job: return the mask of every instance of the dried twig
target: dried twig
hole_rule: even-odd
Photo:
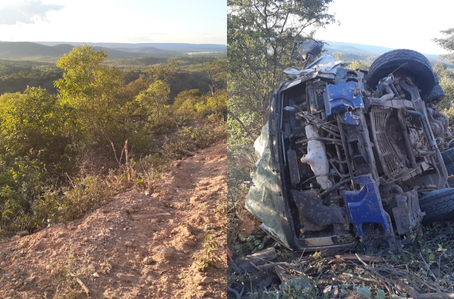
[[[421,258],[421,259],[426,267],[428,271],[435,280],[436,282],[437,280],[437,278],[434,274],[430,268],[430,267],[425,260],[421,253],[419,254]]]
[[[131,179],[131,172],[132,174],[131,166],[129,160],[128,142],[128,138],[127,140],[126,138],[124,146],[125,158],[125,162],[127,170],[127,177],[128,183]]]
[[[80,285],[87,295],[88,296],[90,292],[90,291],[86,285],[85,285],[81,279],[74,274],[72,273],[70,273],[71,276],[75,278],[79,285]]]
[[[235,262],[233,262],[227,261],[229,267],[233,268],[234,272],[239,273],[237,274],[242,274],[242,272],[238,266],[237,266]]]
[[[382,281],[384,286],[387,290],[390,295],[392,292],[391,288],[392,284],[384,277],[377,271],[369,266],[368,264],[364,262],[358,254],[355,254],[355,255],[360,262],[364,265],[365,269],[372,273],[381,281]]]
[[[282,284],[286,282],[289,279],[293,279],[298,278],[297,276],[289,274],[285,274],[286,270],[284,267],[278,265],[274,267],[275,274],[276,273],[280,279]]]
[[[392,287],[401,292],[405,293],[409,295],[415,299],[439,299],[454,298],[454,293],[444,293],[438,288],[430,284],[416,276],[408,270],[400,270],[392,268],[386,267],[388,265],[385,265],[374,271],[379,275],[380,276],[376,276],[381,280],[385,280],[385,278],[379,274],[378,274],[378,270],[386,271],[391,274],[397,274],[401,277],[412,278],[419,284],[425,285],[426,287],[437,293],[420,293],[412,286],[394,282],[390,284]]]
[[[358,261],[359,261],[367,268],[369,268],[369,265],[364,262],[359,255],[355,253],[355,255]]]
[[[195,153],[185,149],[180,149],[180,152],[181,150],[184,154],[185,153],[190,156],[194,156],[195,154]]]
[[[289,268],[298,273],[303,273],[293,267],[295,266],[290,263],[286,262],[275,262],[277,263],[273,263],[262,265],[257,266],[257,268],[261,270],[269,268],[274,268],[276,266],[285,266]]]
[[[384,283],[381,281],[373,278],[369,278],[363,277],[358,275],[358,276],[348,273],[342,273],[342,275],[347,276],[354,279],[358,279],[364,281],[374,283],[378,285],[382,285]]]
[[[416,289],[411,286],[397,283],[395,285],[399,290],[408,294],[415,299],[439,299],[454,298],[454,293],[427,293],[423,294],[419,293]]]
[[[348,260],[360,260],[370,262],[376,262],[378,263],[385,262],[385,260],[383,257],[377,256],[367,256],[355,254],[356,255],[350,254],[346,254],[348,255],[335,255],[335,258],[337,259],[330,261],[333,262],[342,262]]]
[[[241,297],[240,293],[239,293],[234,289],[228,286],[227,285],[227,290],[235,295],[237,299],[241,299]]]
[[[242,287],[241,291],[239,292],[231,287],[231,283],[232,284],[234,283],[239,284],[239,283],[233,281],[229,281],[227,286],[227,290],[231,292],[235,295],[237,299],[241,299],[243,293],[245,288],[243,284],[240,284]]]
[[[89,295],[90,292],[88,288],[82,281],[80,278],[76,277],[76,280],[79,284],[84,290],[87,295]]]

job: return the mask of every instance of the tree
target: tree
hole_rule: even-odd
[[[343,61],[344,60],[341,53],[339,52],[336,52],[332,53],[332,55],[335,59]]]
[[[208,76],[211,83],[210,86],[210,92],[213,97],[217,90],[226,89],[226,84],[227,74],[226,76],[227,68],[227,60],[222,59],[222,60],[219,59],[215,60],[211,60],[205,63],[201,64],[204,71]]]
[[[102,65],[106,57],[107,59],[107,54],[104,50],[97,51],[93,48],[85,45],[83,46],[74,48],[71,52],[61,57],[56,65],[64,71],[62,79],[55,82],[59,97],[67,112],[67,124],[71,132],[76,139],[83,139],[86,144],[95,144],[99,143],[104,139],[112,143],[114,137],[126,138],[120,134],[122,121],[125,118],[123,108],[125,104],[125,98],[119,95],[123,85],[123,76],[121,72],[118,68]]]
[[[369,65],[359,60],[355,60],[349,63],[348,64],[346,68],[348,69],[355,70],[369,70]]]
[[[454,28],[448,28],[450,29],[439,31],[447,37],[445,38],[435,38],[434,40],[439,46],[448,51],[454,51]],[[448,53],[450,54],[441,55],[442,58],[447,58],[450,62],[454,62],[454,53]]]
[[[177,109],[185,102],[188,100],[194,105],[201,100],[202,96],[203,96],[202,92],[198,89],[192,89],[190,90],[182,91],[175,97],[173,105],[174,108]]]
[[[158,80],[149,85],[148,89],[142,92],[135,98],[134,103],[134,107],[136,107],[135,113],[135,117],[141,120],[145,120],[151,123],[155,126],[158,126],[164,123],[164,115],[163,110],[167,107],[165,107],[169,100],[170,86],[163,81]]]
[[[171,80],[175,77],[175,75],[179,70],[179,62],[173,59],[169,59],[168,64],[164,67],[160,65],[154,65],[147,68],[146,72],[150,81],[151,82],[159,80],[163,81],[169,84]]]
[[[200,102],[195,105],[197,111],[201,116],[216,119],[225,119],[227,115],[227,110],[226,101],[227,95],[226,90],[220,90],[216,92],[216,93],[209,97],[204,101]]]
[[[181,91],[175,98],[172,107],[173,110],[176,111],[176,116],[179,123],[182,123],[188,120],[195,118],[197,113],[196,104],[204,100],[205,97],[199,89],[190,89],[192,90]]]
[[[34,87],[29,87],[22,93],[18,93],[10,94],[6,93],[0,96],[0,125],[1,133],[0,144],[2,157],[9,156],[30,156],[35,159],[38,155],[48,157],[40,161],[47,164],[57,161],[62,154],[62,150],[67,145],[67,141],[61,130],[63,121],[61,112],[55,96],[49,95],[46,90]],[[46,155],[42,154],[46,151]]]
[[[228,78],[229,142],[239,141],[244,138],[246,129],[253,133],[256,138],[259,134],[261,127],[267,120],[267,112],[270,95],[282,78],[282,71],[286,68],[294,65],[289,56],[294,42],[312,37],[316,28],[328,24],[334,20],[333,16],[327,13],[328,5],[333,0],[228,0],[228,57],[229,61]]]
[[[433,68],[438,77],[440,86],[441,86],[446,96],[438,105],[439,108],[443,110],[447,110],[451,108],[454,100],[454,73],[448,69],[446,64],[439,62],[434,64]]]
[[[436,63],[434,66],[434,72],[438,75],[439,83],[446,95],[445,99],[440,102],[439,107],[446,110],[450,108],[454,99],[454,74],[448,70],[446,64],[442,63]],[[441,47],[446,50],[452,52],[444,55],[440,55],[441,58],[447,59],[451,62],[454,62],[454,53],[452,53],[454,50],[454,28],[450,28],[440,32],[446,36],[445,38],[435,38],[434,41]]]

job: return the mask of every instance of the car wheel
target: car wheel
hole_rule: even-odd
[[[426,224],[433,222],[447,220],[454,218],[454,188],[446,188],[434,191],[433,191],[421,197],[419,201],[421,210],[427,214],[424,217],[422,222]]]
[[[429,94],[425,97],[422,99],[426,102],[437,101],[437,102],[441,100],[446,96],[441,86],[439,85],[435,85]]]
[[[426,102],[437,101],[437,102],[443,99],[446,95],[443,90],[439,83],[438,77],[436,73],[434,73],[435,82],[435,86],[434,86],[429,94],[422,99]]]
[[[421,91],[421,96],[423,97],[429,94],[436,83],[432,67],[428,59],[420,53],[412,50],[403,49],[399,49],[384,53],[373,62],[369,70],[366,80],[368,86],[374,89],[377,85],[379,80],[387,76],[397,70],[404,72],[413,76],[416,85]]]
[[[451,146],[448,150],[441,152],[442,157],[444,162],[449,176],[452,175],[454,175],[454,148],[451,148]]]

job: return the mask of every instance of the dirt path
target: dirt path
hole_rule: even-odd
[[[162,186],[149,196],[133,191],[117,195],[115,200],[81,219],[45,229],[32,235],[0,242],[0,298],[226,298],[226,214],[223,209],[226,198],[226,143],[220,143],[172,165],[171,170],[162,179]],[[199,272],[200,260],[207,262],[214,261],[205,272]],[[204,244],[212,250],[211,258],[205,254]]]

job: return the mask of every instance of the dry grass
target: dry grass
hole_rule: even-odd
[[[229,287],[237,291],[229,292],[228,298],[377,298],[454,298],[454,222],[448,222],[443,224],[434,224],[421,228],[420,235],[412,246],[407,247],[398,255],[390,254],[379,258],[362,255],[357,252],[344,252],[324,251],[313,253],[295,253],[274,244],[277,249],[278,258],[263,266],[259,266],[251,273],[246,273],[231,263],[229,270]],[[236,240],[236,244],[243,245],[249,241]],[[243,289],[242,296],[238,296]]]

